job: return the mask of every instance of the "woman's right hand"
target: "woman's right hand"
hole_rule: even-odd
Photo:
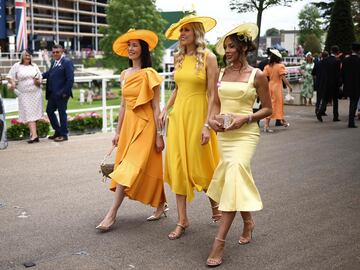
[[[223,125],[222,127],[222,123],[221,123],[214,118],[211,119],[210,120],[209,118],[208,123],[212,129],[216,132],[223,132],[224,130]]]
[[[113,146],[117,146],[119,138],[119,134],[117,133],[116,133],[112,140],[112,144]]]
[[[165,127],[165,123],[167,115],[167,111],[165,107],[160,114],[159,114],[157,126],[161,129],[164,129]]]

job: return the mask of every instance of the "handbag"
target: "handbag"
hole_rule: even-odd
[[[105,155],[101,163],[100,164],[100,168],[99,173],[101,173],[103,177],[102,178],[102,182],[106,182],[107,178],[111,178],[108,176],[113,172],[114,168],[114,163],[106,163],[107,158],[111,155],[112,152],[115,147],[116,146],[112,146],[112,147],[109,152]]]
[[[293,103],[295,98],[291,95],[289,89],[287,94],[286,94],[284,99],[286,103]]]

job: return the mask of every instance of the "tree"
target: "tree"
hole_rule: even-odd
[[[105,35],[100,41],[100,46],[104,53],[104,63],[106,67],[122,70],[128,66],[128,60],[125,58],[117,56],[112,50],[112,45],[116,38],[127,31],[131,28],[138,29],[148,29],[155,32],[159,38],[159,42],[152,55],[153,64],[154,68],[158,68],[162,60],[163,50],[164,48],[162,43],[165,38],[163,32],[166,22],[161,16],[158,10],[156,9],[155,0],[110,0],[106,11],[108,28],[101,28],[101,32]]]
[[[357,40],[360,41],[360,1],[358,0],[353,0],[352,3],[352,8],[351,6],[353,20],[354,24],[355,35]]]
[[[309,51],[313,53],[314,54],[319,54],[322,50],[320,39],[314,34],[307,34],[304,41],[304,46],[303,46],[305,51],[307,52]]]
[[[260,33],[261,27],[262,15],[264,11],[265,10],[271,7],[280,5],[290,7],[290,3],[294,2],[299,0],[230,0],[230,9],[233,10],[237,11],[239,13],[243,13],[257,11],[257,20],[256,22],[259,29],[259,33]],[[258,37],[256,41],[257,49],[259,46],[259,38]],[[256,49],[256,57],[258,53]]]
[[[325,44],[325,49],[329,51],[333,45],[339,45],[340,51],[345,52],[351,52],[351,44],[355,39],[354,29],[354,25],[352,20],[351,7],[351,0],[335,0],[332,12],[327,38]]]
[[[306,5],[300,12],[298,17],[299,19],[299,27],[300,31],[299,42],[303,46],[308,35],[313,34],[316,36],[319,41],[320,41],[323,34],[323,30],[321,29],[320,14],[318,10],[315,6],[311,5]]]
[[[267,37],[274,36],[278,36],[280,35],[280,31],[278,29],[274,28],[269,28],[271,29],[266,30],[266,35]]]
[[[328,2],[323,1],[319,2],[312,2],[311,4],[316,7],[319,11],[320,15],[323,19],[323,23],[325,31],[326,30],[328,30],[329,25],[332,12],[332,9],[334,5],[334,1],[330,1],[328,0]]]

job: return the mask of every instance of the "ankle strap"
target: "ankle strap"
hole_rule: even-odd
[[[244,223],[253,223],[255,222],[251,219],[247,220],[243,220]]]
[[[226,242],[226,240],[218,238],[219,237],[215,237],[215,240],[217,240],[221,242]]]
[[[211,206],[212,209],[215,209],[219,207],[219,204],[218,204],[214,206]]]

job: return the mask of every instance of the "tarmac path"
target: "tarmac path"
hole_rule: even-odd
[[[211,223],[211,211],[205,194],[199,192],[188,208],[190,226],[183,237],[174,241],[167,240],[167,235],[176,225],[176,212],[175,197],[165,184],[170,207],[169,216],[156,222],[145,222],[153,209],[134,201],[126,200],[120,209],[117,222],[111,231],[104,233],[97,232],[94,227],[101,221],[112,201],[113,195],[102,182],[98,170],[99,163],[110,146],[112,134],[99,134],[71,136],[68,142],[56,143],[43,138],[39,144],[28,145],[25,141],[11,142],[6,150],[0,151],[0,270],[24,269],[23,262],[32,262],[37,265],[29,269],[103,270],[114,269],[206,269],[205,263],[218,226]],[[314,116],[314,107],[286,106],[287,119],[292,125],[288,128],[277,128],[274,134],[261,133],[261,139],[252,163],[253,175],[263,199],[264,210],[253,214],[256,225],[253,241],[249,245],[239,246],[237,242],[243,227],[239,213],[227,237],[224,260],[220,269],[277,269],[349,269],[360,270],[360,129],[347,129],[348,101],[340,101],[340,122],[332,122],[332,116],[324,117],[324,123],[319,123]],[[332,108],[328,107],[329,116]]]

